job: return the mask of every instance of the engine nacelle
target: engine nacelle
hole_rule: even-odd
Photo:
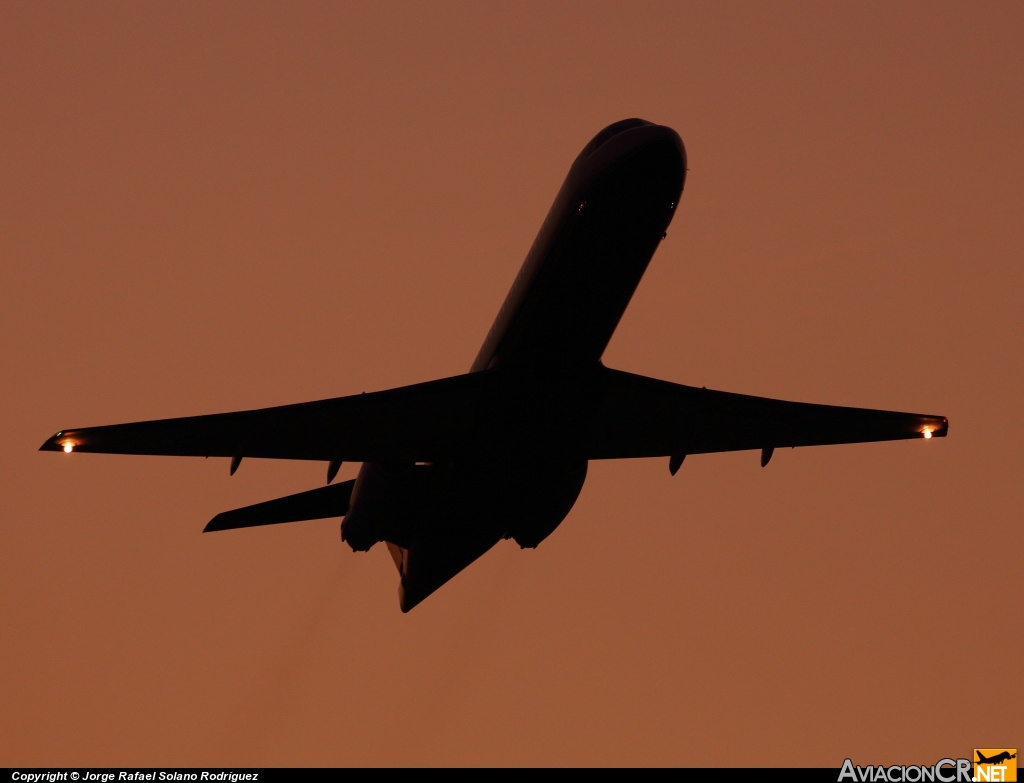
[[[341,537],[356,551],[366,551],[379,541],[388,541],[403,547],[410,547],[417,513],[421,511],[428,486],[430,465],[363,463],[353,489],[349,509],[341,525]]]
[[[576,463],[538,466],[538,470],[530,477],[530,481],[521,487],[517,513],[506,537],[514,539],[522,548],[536,548],[542,540],[549,536],[566,517],[575,503],[585,482],[587,471],[587,461]]]

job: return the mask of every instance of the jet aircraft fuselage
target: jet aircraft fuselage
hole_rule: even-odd
[[[776,448],[945,436],[949,422],[940,416],[780,401],[681,385],[605,368],[600,359],[677,208],[686,175],[686,153],[675,130],[633,118],[606,127],[586,146],[574,162],[468,374],[395,389],[275,408],[60,431],[43,444],[42,450],[230,457],[232,474],[244,457],[323,460],[329,464],[327,486],[216,515],[205,530],[221,530],[328,517],[343,517],[342,538],[357,552],[384,541],[400,573],[400,609],[409,610],[500,540],[509,537],[524,547],[536,547],[570,512],[585,482],[588,460],[666,456],[673,475],[687,455],[758,448],[765,466]],[[357,479],[331,484],[341,462],[362,462]]]
[[[522,547],[536,547],[568,514],[581,491],[587,472],[587,456],[578,448],[593,401],[587,398],[601,357],[672,218],[682,190],[686,168],[683,144],[674,130],[637,120],[624,120],[604,130],[577,157],[470,371],[490,373],[489,381],[456,461],[422,466],[363,463],[342,528],[342,536],[356,551],[386,540],[402,576],[401,605],[405,611],[502,538],[514,538]]]

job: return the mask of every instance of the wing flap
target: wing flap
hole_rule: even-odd
[[[739,450],[854,443],[945,436],[949,427],[946,418],[938,416],[784,401],[685,386],[605,368],[600,377],[596,411],[587,435],[586,456],[591,459],[669,456]]]
[[[370,461],[442,461],[457,456],[489,374],[474,373],[389,390],[292,405],[255,410],[64,430],[49,438],[40,449],[46,451],[73,451],[146,455],[247,457],[357,462]]]

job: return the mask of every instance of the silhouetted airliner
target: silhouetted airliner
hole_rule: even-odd
[[[990,758],[985,757],[980,751],[976,751],[976,755],[978,756],[976,763],[981,764],[992,764],[997,765],[1009,760],[1017,757],[1016,753],[1011,754],[1007,751],[1003,751],[996,755]]]
[[[946,436],[947,419],[936,416],[790,402],[690,387],[606,368],[600,358],[678,206],[686,171],[685,149],[675,130],[638,119],[612,123],[590,141],[575,160],[468,374],[384,391],[266,409],[60,431],[44,443],[43,450],[232,458],[232,474],[243,457],[319,460],[328,462],[327,486],[217,515],[206,531],[342,516],[341,538],[358,552],[384,541],[400,573],[400,607],[405,613],[502,539],[512,538],[522,547],[536,547],[570,512],[583,486],[589,460],[668,456],[673,475],[688,454],[758,449],[764,466],[775,448]],[[362,462],[357,479],[331,485],[342,461]]]

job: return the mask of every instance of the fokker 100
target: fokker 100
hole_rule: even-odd
[[[341,539],[357,552],[385,543],[400,574],[400,608],[407,612],[502,539],[513,539],[522,547],[536,547],[565,519],[583,487],[589,460],[666,457],[673,475],[688,454],[760,449],[762,467],[776,448],[946,436],[948,420],[940,416],[790,402],[686,386],[607,368],[600,362],[603,352],[678,207],[686,172],[686,152],[676,131],[636,118],[612,124],[596,135],[577,156],[468,374],[393,389],[274,408],[58,431],[41,450],[231,458],[232,474],[243,457],[314,460],[328,462],[326,486],[219,514],[204,528],[208,531],[341,516]],[[332,485],[341,463],[362,462],[356,479]]]

